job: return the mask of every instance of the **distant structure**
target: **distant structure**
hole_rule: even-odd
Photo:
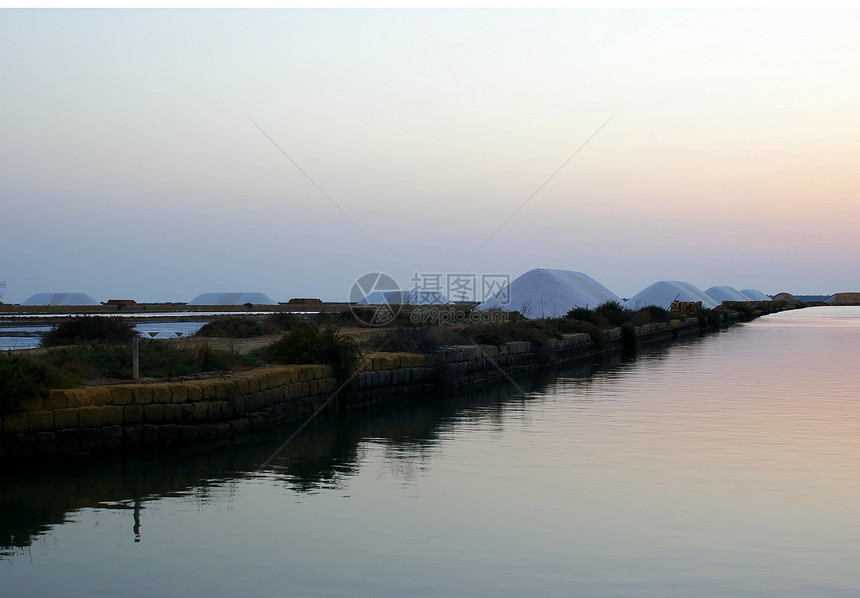
[[[701,307],[708,309],[716,308],[722,302],[717,300],[688,282],[663,280],[653,283],[626,301],[625,307],[636,310],[652,305],[666,309],[670,309],[673,302],[678,301],[685,303],[694,303],[701,302]]]
[[[560,317],[566,315],[570,310],[578,307],[593,308],[608,302],[623,302],[620,297],[592,278],[581,272],[566,270],[538,268],[528,271],[515,279],[495,294],[477,306],[476,310],[500,309],[506,311],[517,311],[528,318]]]
[[[190,306],[240,306],[248,304],[255,305],[278,305],[275,301],[265,294],[256,292],[244,293],[206,293],[199,295],[186,304]]]
[[[840,292],[832,295],[823,301],[824,304],[831,305],[860,305],[860,293],[856,292]]]
[[[84,293],[36,293],[21,304],[25,306],[90,306],[99,304],[93,298]]]
[[[106,302],[105,305],[115,307],[120,310],[124,308],[133,306],[137,305],[136,300],[126,299],[111,299]]]
[[[448,298],[443,293],[435,291],[417,290],[403,291],[392,290],[388,291],[373,291],[369,293],[358,302],[357,305],[434,305],[449,304]]]
[[[318,298],[292,298],[288,301],[288,305],[322,305],[322,300]]]
[[[702,302],[700,301],[692,302],[676,301],[671,302],[669,309],[670,313],[680,315],[685,315],[696,314],[702,310]]]

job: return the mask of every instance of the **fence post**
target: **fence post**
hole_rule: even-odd
[[[140,337],[135,333],[132,345],[133,353],[132,357],[133,379],[135,381],[139,381],[140,376],[139,367],[139,343]]]

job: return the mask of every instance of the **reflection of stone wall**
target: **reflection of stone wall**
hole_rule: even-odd
[[[588,334],[570,334],[541,346],[527,342],[508,342],[497,347],[484,345],[445,347],[436,356],[390,353],[367,355],[355,377],[344,390],[329,366],[313,365],[269,367],[220,378],[178,382],[127,384],[52,391],[48,397],[22,401],[20,412],[5,414],[0,421],[0,460],[7,458],[121,450],[145,447],[172,447],[203,441],[223,439],[290,420],[306,418],[319,409],[336,409],[368,404],[419,392],[438,385],[461,385],[479,382],[597,353],[597,349]],[[695,319],[684,325],[650,324],[637,328],[640,342],[665,339],[700,330]],[[605,351],[621,347],[620,328],[604,332]]]

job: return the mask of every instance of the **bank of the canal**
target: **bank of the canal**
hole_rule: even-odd
[[[344,383],[336,378],[333,368],[321,364],[269,367],[212,379],[172,382],[124,384],[53,390],[46,397],[23,400],[18,411],[0,415],[0,460],[11,461],[106,452],[171,449],[200,442],[232,438],[249,432],[308,417],[321,410],[334,411],[426,394],[439,386],[465,386],[566,362],[624,350],[625,340],[621,327],[603,331],[602,342],[585,333],[569,334],[543,343],[509,342],[498,345],[448,346],[431,355],[403,353],[378,353],[366,355],[357,373]],[[635,328],[637,343],[644,344],[697,335],[703,330],[695,318],[684,321],[644,325]],[[727,313],[724,325],[734,324],[738,319]]]

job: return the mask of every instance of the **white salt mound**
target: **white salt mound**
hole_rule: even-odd
[[[99,305],[94,299],[85,293],[36,293],[21,304],[27,306],[74,306]]]
[[[707,295],[719,302],[726,301],[742,301],[744,302],[752,300],[749,297],[740,291],[730,286],[713,286],[704,291]]]
[[[755,289],[744,289],[740,291],[751,300],[754,301],[767,301],[771,300],[771,297]]]
[[[366,296],[357,303],[359,305],[437,305],[450,303],[444,294],[434,291],[428,291],[420,290],[400,291],[373,291]]]
[[[588,276],[580,272],[552,269],[533,269],[521,275],[497,293],[477,306],[476,310],[500,309],[507,311],[519,311],[528,318],[561,317],[573,308],[580,307],[595,308],[604,303],[612,301],[622,303],[621,299],[607,288]]]
[[[275,301],[268,296],[262,293],[253,292],[251,293],[206,293],[199,295],[187,303],[187,305],[202,305],[237,306],[244,305],[249,303],[255,305],[278,305]]]
[[[696,302],[701,301],[704,308],[710,309],[717,307],[720,303],[690,283],[679,281],[667,281],[663,280],[652,284],[633,296],[625,303],[625,307],[632,309],[638,309],[651,305],[655,305],[665,309],[669,309],[673,301]]]

